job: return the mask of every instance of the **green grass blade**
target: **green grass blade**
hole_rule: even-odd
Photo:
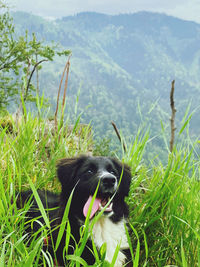
[[[75,255],[68,255],[66,256],[67,260],[71,260],[72,261],[80,264],[85,267],[89,267],[88,266],[87,262],[80,257]]]
[[[140,248],[140,241],[138,240],[136,249],[135,258],[133,263],[133,267],[138,267],[139,266],[139,262]]]
[[[180,131],[179,130],[179,135],[181,135],[184,130],[189,123],[193,115],[192,113],[185,122]]]
[[[182,219],[177,217],[178,216],[173,216],[173,217],[187,225],[194,233],[199,242],[200,242],[200,236],[196,230],[190,226],[187,222]]]
[[[27,173],[26,173],[26,169],[25,171],[26,175],[27,175],[27,178],[28,180],[32,191],[38,206],[44,220],[47,227],[50,228],[50,223],[47,215],[42,202],[36,189],[31,179]]]
[[[148,258],[148,247],[147,238],[145,233],[143,229],[142,233],[143,232],[144,239],[145,251],[146,261]]]
[[[133,260],[133,267],[138,267],[140,255],[140,243],[139,236],[136,230],[131,223],[130,226],[132,230],[137,238],[137,245],[135,255],[136,256],[132,258]]]
[[[120,244],[117,244],[114,254],[112,259],[111,264],[112,265],[109,265],[114,267],[115,265],[115,263],[117,259],[120,249]]]
[[[183,267],[187,267],[188,266],[186,260],[185,254],[183,246],[183,239],[181,239],[181,251],[182,265]]]
[[[4,267],[5,266],[5,262],[6,248],[6,239],[3,244],[1,255],[0,262],[0,267]]]
[[[65,230],[66,223],[68,222],[68,216],[69,212],[72,199],[72,198],[74,191],[75,187],[72,191],[68,200],[67,203],[64,213],[61,223],[59,227],[59,230],[56,242],[55,251],[58,249],[60,243],[63,236],[63,234]],[[69,227],[68,228],[69,230]]]
[[[71,228],[69,220],[67,223],[66,236],[65,244],[66,254],[67,254],[69,244],[71,235]]]
[[[43,243],[43,238],[41,238],[36,244],[34,248],[30,253],[28,256],[28,258],[24,264],[24,266],[29,267],[29,266],[31,267],[33,264],[35,259],[38,255],[39,251],[39,247],[41,246],[41,243]]]
[[[129,234],[128,229],[126,225],[127,224],[124,224],[127,238],[130,250],[132,260],[134,263],[134,255],[132,243],[131,244],[131,239]]]

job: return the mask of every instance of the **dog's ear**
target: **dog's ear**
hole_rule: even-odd
[[[118,171],[120,178],[122,173],[122,175],[121,182],[119,188],[120,195],[124,196],[128,196],[130,187],[131,179],[131,168],[127,165],[114,158],[111,159]]]
[[[74,179],[76,174],[77,168],[81,166],[82,162],[85,160],[85,156],[80,156],[78,157],[60,159],[57,165],[57,175],[62,186],[62,190],[66,192],[67,191],[71,191],[75,185],[77,181]]]

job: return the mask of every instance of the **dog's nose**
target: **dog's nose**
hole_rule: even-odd
[[[117,180],[116,177],[111,174],[108,174],[102,178],[102,183],[105,188],[113,188],[115,185]]]

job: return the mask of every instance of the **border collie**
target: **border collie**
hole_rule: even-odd
[[[128,216],[128,208],[125,202],[125,198],[128,194],[131,180],[131,172],[129,167],[116,159],[107,157],[83,156],[61,159],[57,166],[57,174],[62,187],[60,196],[47,191],[37,191],[44,206],[47,210],[53,228],[61,223],[70,194],[72,193],[72,197],[68,217],[71,229],[71,235],[68,248],[67,255],[71,255],[74,253],[75,243],[79,243],[81,228],[83,227],[85,220],[88,214],[90,225],[97,215],[101,212],[101,216],[95,222],[81,256],[89,265],[95,264],[95,258],[93,252],[92,239],[98,251],[105,242],[106,244],[106,254],[105,259],[111,263],[116,247],[121,246],[114,267],[120,267],[128,261],[127,256],[129,249],[126,233],[124,225]],[[45,241],[44,248],[55,258],[56,256],[58,266],[67,266],[65,245],[66,239],[66,230],[63,235],[57,251],[53,251],[53,246],[51,242],[56,243],[59,228],[52,232],[53,238]],[[31,207],[26,214],[28,219],[41,217],[41,215],[36,202],[33,197]],[[18,207],[23,207],[25,203],[32,195],[31,191],[21,192],[17,201]],[[41,226],[35,221],[32,228],[29,224],[27,231],[32,233],[37,231]],[[43,219],[39,219],[43,224]],[[96,191],[96,197],[93,197],[95,193]]]

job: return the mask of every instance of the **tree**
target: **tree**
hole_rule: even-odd
[[[15,36],[15,29],[12,18],[6,5],[0,0],[0,68],[0,109],[8,107],[9,101],[16,99],[16,95],[22,92],[23,97],[25,101],[30,100],[34,101],[34,98],[32,98],[31,93],[35,88],[31,82],[34,73],[37,68],[38,71],[41,67],[41,63],[48,61],[52,61],[55,55],[62,55],[69,56],[70,51],[66,50],[60,51],[56,45],[48,46],[37,40],[34,33],[30,38],[27,31],[25,36]]]

